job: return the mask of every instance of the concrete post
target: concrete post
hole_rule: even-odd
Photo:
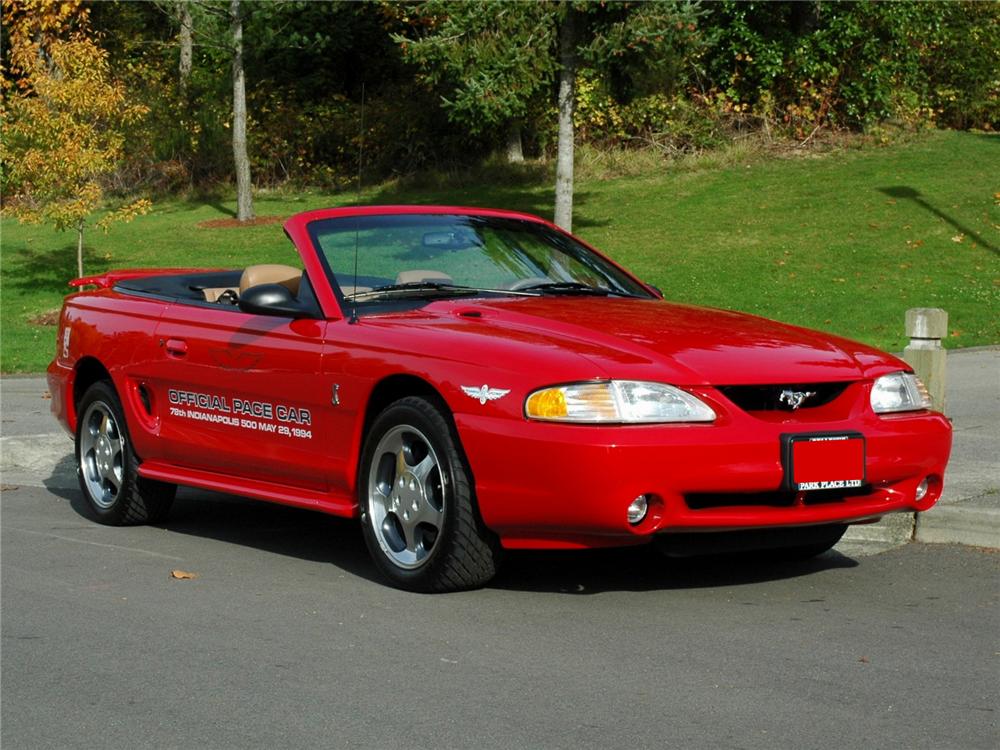
[[[903,359],[912,366],[917,376],[922,380],[929,390],[935,410],[945,412],[946,362],[946,351],[940,343],[947,335],[947,311],[935,308],[913,308],[906,311],[905,317],[906,333],[910,340],[903,353]]]

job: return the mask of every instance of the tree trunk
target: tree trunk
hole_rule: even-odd
[[[790,4],[791,14],[791,24],[793,33],[797,36],[802,36],[812,32],[820,25],[822,10],[820,4],[820,0],[805,0],[800,2],[795,2]]]
[[[561,64],[558,95],[558,150],[556,175],[554,223],[569,232],[572,228],[574,165],[574,130],[573,117],[575,105],[575,88],[577,29],[578,22],[577,13],[569,6],[560,29],[560,60]]]
[[[83,248],[84,226],[83,220],[80,220],[77,225],[78,240],[77,251],[77,261],[78,271],[77,278],[82,278],[84,274],[83,269]]]
[[[245,80],[242,51],[242,21],[240,7],[240,0],[231,0],[230,6],[231,26],[233,41],[233,56],[232,67],[233,89],[233,150],[236,176],[237,198],[237,219],[242,222],[254,219],[252,187],[249,160],[247,152],[246,129],[247,112],[246,107]]]
[[[190,0],[178,0],[178,12],[180,28],[178,40],[179,44],[179,89],[182,98],[186,98],[189,79],[192,69],[193,52],[192,31],[192,19],[190,5]]]
[[[523,163],[524,159],[522,145],[522,132],[520,124],[515,122],[509,126],[507,137],[506,156],[508,163]]]

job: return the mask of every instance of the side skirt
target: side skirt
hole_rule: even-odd
[[[232,494],[302,508],[315,510],[342,517],[353,518],[358,516],[358,508],[355,499],[346,495],[325,493],[240,477],[184,468],[163,462],[147,461],[139,466],[139,476],[155,480]]]

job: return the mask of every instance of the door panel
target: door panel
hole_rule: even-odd
[[[329,431],[330,388],[320,377],[323,337],[327,322],[245,314],[235,309],[220,309],[174,304],[164,314],[156,331],[158,350],[154,360],[152,386],[161,423],[162,460],[182,466],[325,491],[327,468],[324,453]]]

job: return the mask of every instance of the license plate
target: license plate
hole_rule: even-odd
[[[861,433],[824,433],[820,434],[806,434],[782,435],[786,488],[797,491],[806,491],[857,488],[863,486],[865,479],[865,441]]]

